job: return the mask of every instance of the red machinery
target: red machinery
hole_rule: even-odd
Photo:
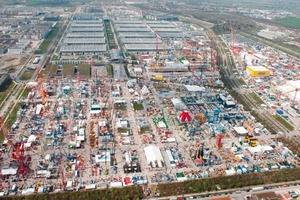
[[[29,172],[30,171],[29,164],[31,161],[31,156],[24,156],[24,151],[25,153],[24,147],[24,143],[22,142],[18,142],[13,146],[12,159],[15,161],[19,163],[19,165],[17,171],[17,175],[21,175],[23,179],[24,178],[25,178]]]
[[[222,133],[219,133],[216,138],[216,145],[218,149],[220,149],[222,142],[222,136],[223,138]]]
[[[62,162],[62,156],[60,159],[60,169],[62,176],[62,190],[65,190],[66,184],[65,183],[64,174],[64,170]]]
[[[283,95],[290,94],[288,93],[295,92],[294,96],[292,100],[291,105],[292,107],[295,103],[295,102],[297,95],[298,91],[300,91],[300,88],[296,88],[287,92],[283,93],[277,95],[277,99],[278,99]]]

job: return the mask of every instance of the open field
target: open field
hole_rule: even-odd
[[[55,38],[59,31],[62,25],[62,23],[57,23],[52,29],[48,35],[43,41],[40,45],[39,48],[40,49],[35,52],[37,54],[42,54],[46,52],[50,44],[54,38]]]
[[[106,67],[107,72],[108,76],[114,77],[112,76],[114,75],[113,66],[111,64],[107,64]]]
[[[78,71],[80,75],[85,76],[90,76],[91,71],[90,73],[91,68],[89,64],[79,64],[78,67]]]
[[[258,104],[264,104],[264,101],[254,92],[250,93],[250,94],[253,98]]]
[[[18,111],[21,107],[21,103],[17,103],[11,112],[8,117],[8,121],[6,122],[8,127],[11,127],[13,125],[17,118],[17,113]]]
[[[6,96],[14,89],[15,85],[15,83],[11,82],[12,83],[8,84],[4,90],[5,91],[0,92],[0,105],[1,103]]]
[[[277,21],[277,23],[287,26],[295,28],[300,28],[300,18],[287,18],[289,19],[285,19]]]
[[[55,76],[57,74],[58,66],[59,65],[56,65],[48,64],[45,69],[45,75],[51,75]]]
[[[75,66],[71,64],[66,64],[68,65],[63,65],[62,74],[63,75],[67,75],[71,76],[74,75],[75,70]]]
[[[25,70],[20,78],[20,80],[29,80],[32,76],[34,74],[35,70]]]
[[[287,121],[283,118],[277,114],[274,116],[275,119],[289,130],[292,131],[294,130],[294,127]]]

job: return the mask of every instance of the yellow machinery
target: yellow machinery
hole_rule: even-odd
[[[252,139],[250,139],[250,146],[252,147],[256,147],[257,145],[258,139],[254,138]]]
[[[246,135],[244,141],[244,143],[249,143],[250,139],[254,138],[253,137],[253,135]]]

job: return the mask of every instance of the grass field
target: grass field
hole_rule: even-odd
[[[107,75],[113,77],[114,76],[114,72],[113,67],[111,64],[108,64],[106,65]]]
[[[283,118],[277,114],[275,115],[274,116],[274,117],[276,120],[277,121],[285,127],[290,131],[293,131],[294,129],[294,127],[287,121]]]
[[[16,85],[16,84],[12,82],[6,86],[2,92],[0,92],[0,106],[4,100],[15,87]]]
[[[141,127],[141,133],[145,133],[151,130],[151,127],[149,126],[144,126],[146,127]]]
[[[254,92],[250,93],[250,94],[255,101],[259,104],[264,104],[264,101],[255,93]]]
[[[29,93],[30,93],[31,89],[27,88],[26,88],[21,95],[22,98],[27,98]]]
[[[299,28],[300,30],[300,18],[287,18],[289,19],[285,19],[277,21],[277,23],[287,26],[295,28]]]
[[[32,76],[34,74],[35,70],[25,70],[20,78],[20,80],[29,80]]]
[[[139,103],[141,104],[133,104],[133,107],[135,111],[143,110],[144,108],[143,104]]]
[[[54,75],[54,77],[57,73],[58,67],[58,65],[56,65],[48,64],[45,69],[45,75]]]
[[[62,74],[63,75],[72,75],[70,76],[74,75],[75,67],[74,65],[70,64],[66,65],[63,65]]]
[[[52,27],[52,29],[48,35],[43,41],[40,45],[39,48],[40,49],[36,51],[35,54],[41,54],[45,53],[53,39],[55,38],[59,31],[62,25],[62,23],[57,23],[53,29]]]
[[[91,71],[90,66],[89,64],[79,64],[78,67],[78,71],[80,74],[81,75],[86,76],[90,76],[90,69]]]
[[[11,128],[12,124],[13,125],[17,118],[17,113],[18,111],[21,107],[21,103],[17,103],[15,107],[13,109],[8,118],[7,124],[8,128]]]

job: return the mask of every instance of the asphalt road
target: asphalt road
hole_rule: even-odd
[[[119,81],[122,80],[128,80],[128,77],[125,70],[124,65],[125,64],[113,63],[112,63],[114,71],[114,79]]]

